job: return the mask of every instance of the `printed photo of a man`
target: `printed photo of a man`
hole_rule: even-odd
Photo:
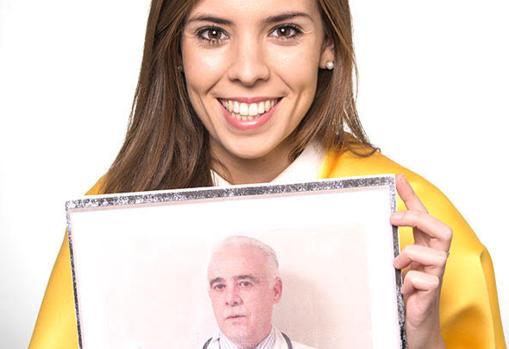
[[[275,252],[271,247],[256,239],[244,236],[233,236],[227,238],[219,243],[212,252],[208,267],[208,291],[218,328],[217,334],[209,338],[203,345],[203,349],[314,349],[314,348],[292,341],[289,336],[273,326],[272,321],[273,308],[281,300],[283,293],[283,283],[279,274],[279,263]]]

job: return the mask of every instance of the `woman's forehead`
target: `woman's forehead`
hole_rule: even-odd
[[[188,18],[197,16],[212,15],[223,18],[231,22],[256,18],[256,19],[273,17],[286,13],[301,13],[306,14],[311,17],[319,16],[319,10],[316,0],[199,0],[192,9]]]

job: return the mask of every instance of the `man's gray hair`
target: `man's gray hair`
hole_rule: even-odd
[[[259,250],[267,258],[266,262],[268,275],[272,278],[276,278],[279,277],[279,264],[276,253],[273,248],[261,241],[257,239],[246,236],[239,235],[228,237],[221,241],[214,249],[212,253],[213,254],[220,249],[226,246],[247,246],[255,248]]]

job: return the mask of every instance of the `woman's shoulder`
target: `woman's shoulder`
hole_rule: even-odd
[[[442,221],[451,227],[455,233],[453,240],[454,249],[459,250],[466,249],[479,255],[483,253],[484,247],[479,240],[463,217],[443,192],[430,182],[418,174],[403,166],[386,156],[379,151],[375,151],[370,155],[360,155],[351,151],[337,152],[331,150],[327,152],[322,168],[322,178],[333,178],[376,175],[381,174],[404,174],[408,179],[417,195],[425,205],[430,214]],[[400,211],[405,209],[403,202],[398,198],[397,206]],[[410,243],[403,238],[403,245]],[[368,154],[365,150],[364,154]]]
[[[98,181],[87,191],[85,195],[100,195],[104,193],[104,190],[103,190],[105,182],[105,176],[101,176]]]
[[[418,177],[417,179],[424,180],[413,172],[384,155],[378,150],[358,145],[355,149],[343,151],[327,150],[322,170],[323,176],[332,178],[339,177],[343,177],[364,176],[380,174],[402,173],[410,177]]]
[[[367,148],[356,149],[356,152],[348,151],[338,152],[330,149],[326,154],[325,159],[321,171],[323,178],[334,178],[393,174],[404,174],[407,178],[416,192],[432,192],[438,195],[440,200],[447,200],[444,194],[440,192],[437,188],[423,177],[394,161],[388,157],[382,154],[379,150],[373,151]]]

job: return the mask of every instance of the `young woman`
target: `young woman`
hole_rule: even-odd
[[[225,0],[153,0],[148,22],[142,66],[129,129],[122,149],[108,172],[88,194],[93,194],[277,181],[296,181],[347,176],[396,173],[400,212],[390,217],[392,224],[401,227],[402,252],[393,265],[406,271],[403,288],[407,312],[406,327],[410,348],[499,348],[504,346],[493,273],[489,255],[467,224],[443,194],[422,178],[385,157],[368,142],[356,113],[353,86],[355,68],[348,0],[269,0],[247,1]],[[50,280],[31,343],[31,348],[71,348],[77,345],[68,245],[65,239]]]

